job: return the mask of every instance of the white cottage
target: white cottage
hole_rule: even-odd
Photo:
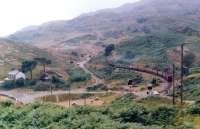
[[[22,72],[21,72],[18,70],[13,70],[9,72],[6,79],[4,80],[15,80],[22,79],[20,78],[26,79],[26,75]]]

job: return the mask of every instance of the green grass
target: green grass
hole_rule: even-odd
[[[172,106],[172,101],[166,98],[156,97],[148,97],[150,98],[145,98],[137,102],[143,104],[148,107],[153,108],[163,106]]]
[[[19,108],[9,102],[0,102],[0,127],[3,129],[15,129],[34,128],[45,129],[43,128],[52,129],[64,129],[68,128],[73,129],[132,129],[193,129],[192,126],[196,127],[195,129],[198,129],[199,116],[196,116],[188,113],[187,111],[189,107],[179,108],[181,107],[174,107],[166,100],[162,98],[149,98],[142,100],[138,103],[133,101],[134,95],[129,94],[120,97],[116,100],[115,100],[110,104],[108,104],[104,107],[90,107],[86,106],[84,107],[80,106],[67,109],[47,103],[41,102],[43,103],[37,102],[38,103],[28,104]],[[63,95],[65,96],[61,96],[61,99],[66,99],[67,95]],[[151,105],[154,103],[158,104],[155,106]],[[154,102],[149,105],[149,101]],[[101,96],[107,98],[110,96]],[[161,103],[167,104],[163,106]],[[109,98],[109,99],[113,100],[113,98]]]
[[[184,36],[180,34],[170,33],[153,33],[155,34],[151,34],[144,36],[136,37],[135,39],[124,42],[118,45],[116,45],[115,50],[116,53],[115,64],[128,64],[137,63],[141,61],[145,61],[149,63],[147,64],[140,64],[143,65],[149,65],[150,67],[154,67],[158,69],[163,69],[167,67],[170,63],[169,59],[167,55],[167,51],[170,50],[174,49],[181,44],[184,40]],[[102,78],[107,78],[111,76],[112,72],[112,68],[107,65],[106,62],[106,57],[102,54],[104,53],[100,53],[97,57],[92,59],[90,63],[91,65],[90,70],[92,71],[97,75]],[[101,64],[105,66],[104,67],[100,69],[98,69],[94,66],[97,64]],[[129,59],[127,59],[127,55]]]
[[[8,64],[4,64],[6,65],[0,66],[0,78],[1,80],[5,79],[6,76],[7,78],[7,73],[9,72],[12,67],[13,69],[13,65]]]
[[[123,56],[127,53],[126,52],[130,51],[135,55],[135,59],[131,60],[133,61],[142,60],[142,59],[153,60],[159,60],[165,62],[163,63],[167,63],[168,60],[166,51],[172,49],[175,47],[179,45],[184,41],[184,37],[181,35],[173,33],[161,33],[157,34],[152,34],[141,37],[137,37],[137,38],[131,41],[131,40],[124,43],[118,47],[117,47],[116,51],[119,56]]]
[[[199,100],[200,98],[200,76],[199,78],[198,74],[193,74],[195,75],[191,75],[186,78],[186,80],[184,80],[184,94],[185,92],[184,97],[184,98],[190,100]]]

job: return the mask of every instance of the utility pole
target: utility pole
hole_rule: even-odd
[[[69,86],[68,93],[69,101],[68,99],[69,103],[69,109],[71,106],[71,86]]]
[[[50,90],[52,96],[52,84],[50,84]]]
[[[180,97],[181,101],[181,106],[183,103],[183,79],[184,73],[183,72],[184,68],[183,64],[184,56],[184,44],[185,46],[184,42],[182,45],[181,43],[181,84],[180,91],[180,95],[181,99]]]
[[[173,80],[172,84],[173,88],[173,105],[175,105],[175,64],[173,64]]]

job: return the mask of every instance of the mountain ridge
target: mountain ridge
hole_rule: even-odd
[[[10,39],[22,42],[29,43],[42,47],[46,47],[67,48],[70,46],[79,46],[83,44],[91,44],[96,45],[100,47],[110,43],[114,43],[116,44],[133,38],[138,36],[147,34],[151,33],[166,32],[176,32],[180,28],[190,28],[196,31],[200,31],[200,23],[199,25],[200,18],[197,13],[200,13],[199,4],[200,6],[200,1],[196,0],[189,1],[185,0],[143,0],[138,2],[124,5],[120,7],[114,9],[110,9],[102,10],[77,17],[74,19],[67,21],[64,20],[48,22],[36,27],[33,29],[23,30],[9,36]]]

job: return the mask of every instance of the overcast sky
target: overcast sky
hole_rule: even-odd
[[[38,25],[45,22],[55,20],[64,20],[71,19],[83,13],[85,13],[95,11],[100,9],[109,8],[113,8],[117,7],[126,3],[132,3],[139,0],[0,0],[0,36],[5,36],[10,34],[18,30],[27,26],[34,25]]]

